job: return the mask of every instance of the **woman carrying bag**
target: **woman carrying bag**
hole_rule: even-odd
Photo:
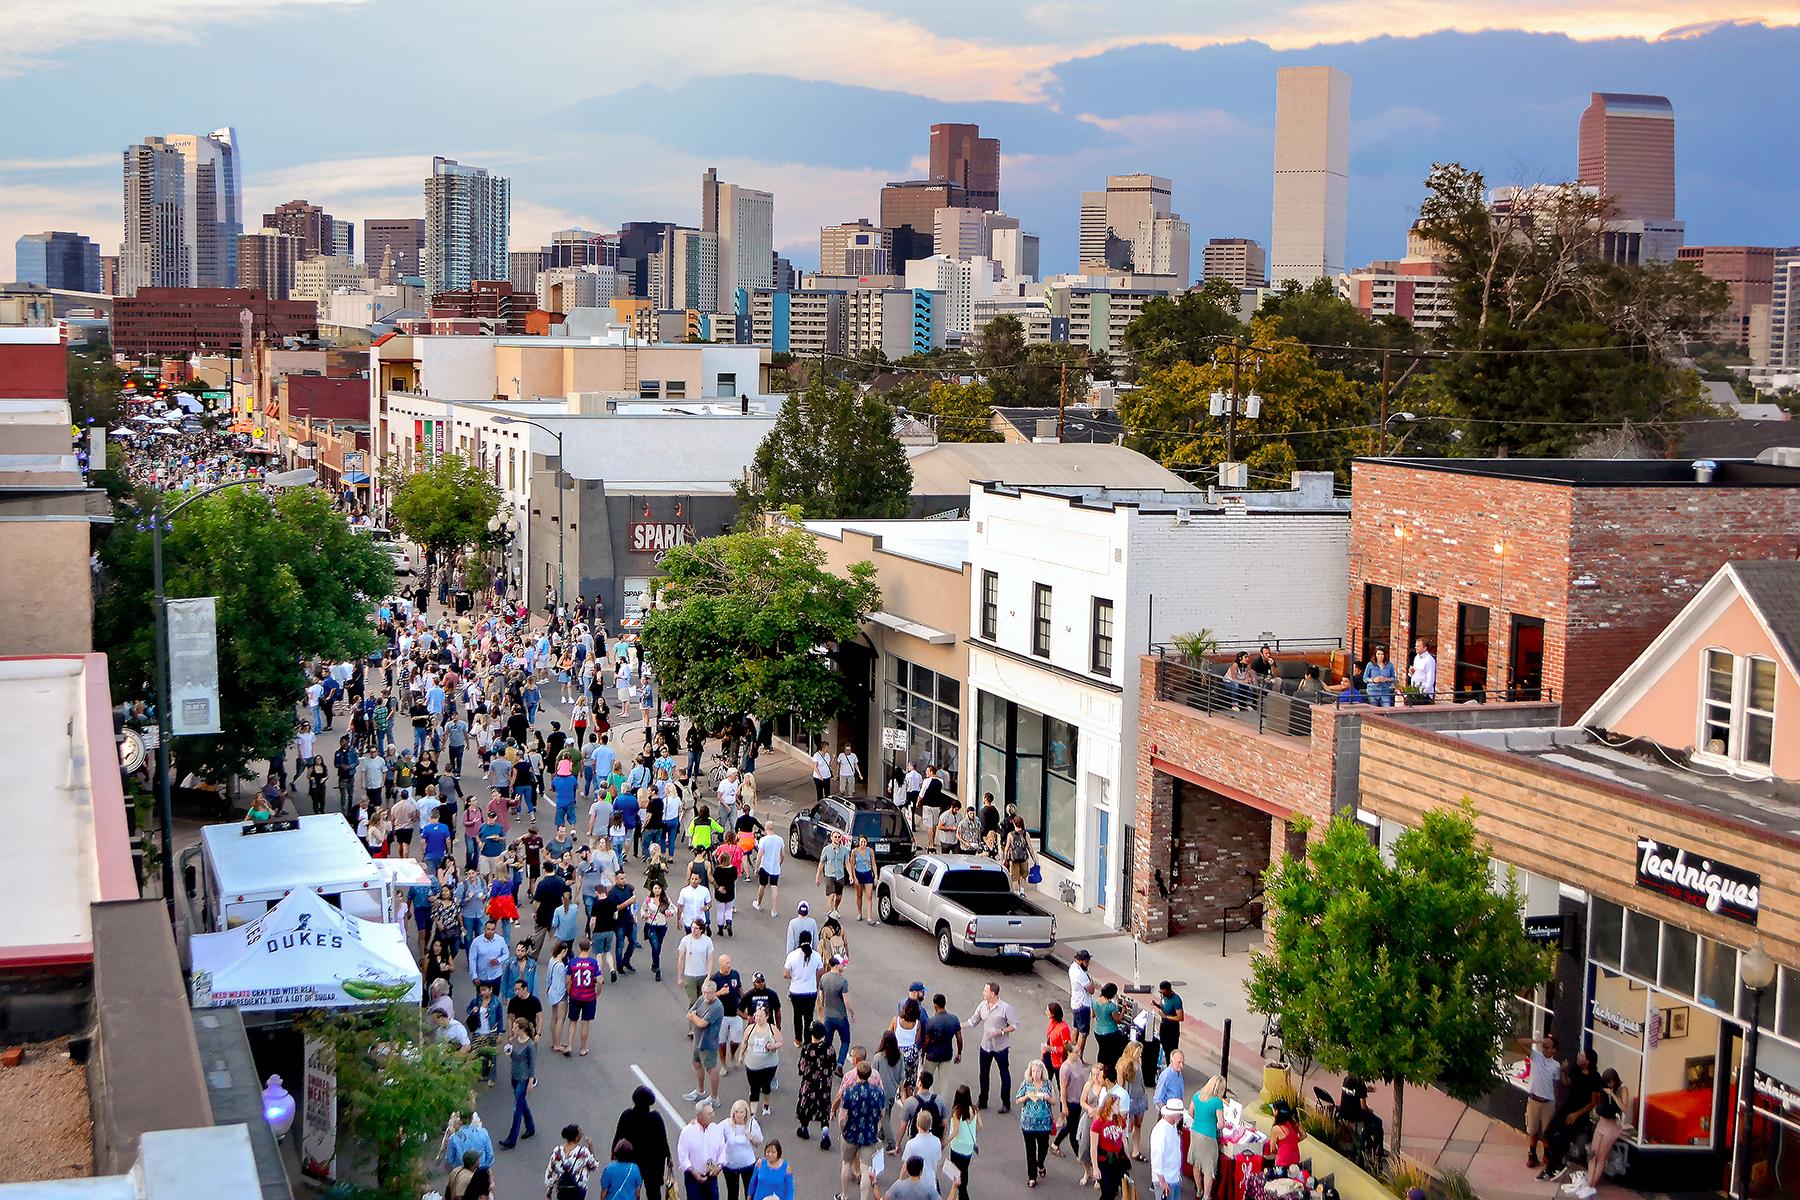
[[[1035,855],[1022,817],[1014,816],[1005,832],[1001,848],[1001,855],[1006,866],[1014,893],[1022,896],[1035,866]]]

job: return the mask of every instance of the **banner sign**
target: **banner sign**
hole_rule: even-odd
[[[633,553],[659,554],[675,546],[688,544],[697,540],[693,523],[681,521],[633,520],[630,527],[629,551]]]
[[[216,629],[216,600],[213,596],[170,600],[165,601],[171,702],[171,732],[175,735],[215,734],[221,731]]]
[[[633,629],[641,627],[644,615],[650,602],[649,592],[650,580],[645,577],[626,577],[621,582],[621,624],[623,628]]]
[[[335,1157],[337,1133],[335,1054],[331,1044],[309,1035],[304,1044],[304,1085],[301,1152],[302,1172],[312,1178],[328,1180],[335,1178]]]
[[[1719,863],[1681,848],[1640,836],[1637,840],[1638,859],[1636,877],[1637,884],[1680,902],[1751,925],[1757,924],[1760,904],[1760,875],[1729,864]]]

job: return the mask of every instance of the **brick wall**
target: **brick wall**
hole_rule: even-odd
[[[1157,779],[1169,781],[1178,834],[1174,840],[1174,872],[1164,871],[1171,888],[1168,917],[1168,935],[1221,928],[1227,920],[1260,920],[1261,905],[1248,903],[1261,889],[1262,874],[1271,862],[1271,837],[1274,820],[1267,814],[1193,784],[1157,772]]]

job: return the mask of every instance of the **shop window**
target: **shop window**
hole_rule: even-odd
[[[1740,1019],[1747,1025],[1755,1012],[1758,1026],[1763,1030],[1775,1030],[1779,1001],[1778,989],[1780,981],[1778,976],[1775,982],[1763,992],[1759,1009],[1752,991],[1739,982],[1737,1012]]]
[[[1662,949],[1657,980],[1662,987],[1685,996],[1693,996],[1698,950],[1698,938],[1693,932],[1665,922],[1662,927]]]
[[[1728,1013],[1734,1011],[1734,1000],[1737,988],[1737,950],[1708,938],[1702,938],[1700,946],[1700,969],[1697,999],[1702,1003]]]
[[[1659,949],[1660,921],[1636,910],[1627,910],[1623,963],[1624,970],[1645,980],[1657,979],[1657,961]]]
[[[1621,906],[1595,896],[1591,901],[1590,922],[1590,956],[1595,962],[1616,968],[1620,965],[1620,950],[1623,936],[1624,910]]]
[[[927,765],[937,765],[946,793],[953,799],[959,794],[958,762],[953,748],[960,740],[960,688],[957,682],[929,669],[892,655],[887,658],[888,683],[882,725],[902,729],[906,738],[905,756],[922,772]]]
[[[1706,1010],[1680,1002],[1665,994],[1652,990],[1636,993],[1648,999],[1649,1049],[1645,1052],[1639,1122],[1641,1144],[1706,1148],[1714,1143],[1714,1116],[1717,1088],[1728,1083],[1731,1072],[1717,1069],[1720,1019]]]
[[[1016,803],[1029,831],[1040,838],[1046,856],[1067,866],[1073,863],[1077,830],[1076,773],[1078,760],[1077,727],[982,692],[977,692],[978,790],[993,791],[1000,804]]]
[[[1642,1111],[1643,1092],[1644,1034],[1649,989],[1622,975],[1603,969],[1596,969],[1594,975],[1587,1033],[1591,1035],[1593,1052],[1601,1070],[1614,1069],[1631,1092],[1634,1110],[1628,1117],[1637,1118]]]
[[[1515,615],[1512,619],[1510,646],[1510,676],[1508,682],[1511,699],[1521,701],[1541,700],[1544,648],[1544,621],[1539,618]]]

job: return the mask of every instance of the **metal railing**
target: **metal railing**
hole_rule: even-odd
[[[1256,682],[1238,684],[1223,678],[1224,662],[1198,667],[1165,657],[1159,668],[1157,698],[1254,726],[1259,733],[1277,733],[1310,738],[1314,708],[1328,706],[1412,707],[1428,705],[1555,702],[1554,690],[1544,685],[1489,689],[1482,687],[1437,690],[1428,694],[1401,687],[1374,694],[1360,686],[1347,692],[1322,691],[1304,695],[1291,689],[1295,681],[1281,679],[1273,689]]]
[[[1282,638],[1227,640],[1214,643],[1214,654],[1232,656],[1241,651],[1257,654],[1265,643],[1276,654],[1297,654],[1326,652],[1345,649],[1344,639],[1339,637]],[[1151,651],[1160,657],[1180,656],[1181,650],[1172,642],[1152,643]]]

